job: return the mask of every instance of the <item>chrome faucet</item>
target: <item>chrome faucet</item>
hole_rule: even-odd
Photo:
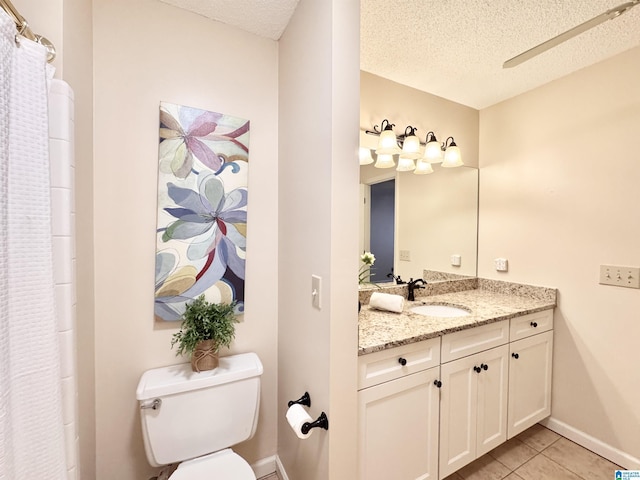
[[[408,292],[407,300],[410,301],[415,301],[415,294],[414,296],[415,289],[425,288],[426,282],[421,278],[416,279],[410,278],[409,282],[407,282]]]

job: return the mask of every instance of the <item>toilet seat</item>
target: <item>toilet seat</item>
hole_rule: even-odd
[[[169,480],[211,480],[222,479],[245,480],[256,480],[256,476],[247,462],[241,457],[230,449],[226,449],[215,453],[183,462],[178,467],[175,472],[171,475]]]

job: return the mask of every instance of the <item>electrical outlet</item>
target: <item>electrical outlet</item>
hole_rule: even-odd
[[[617,286],[640,289],[640,267],[617,266],[607,265],[600,265],[600,271],[599,282],[600,284]]]
[[[504,272],[508,271],[508,260],[504,258],[496,258],[494,261],[496,271]]]
[[[410,261],[410,251],[408,250],[400,250],[399,253],[399,257],[400,261]]]

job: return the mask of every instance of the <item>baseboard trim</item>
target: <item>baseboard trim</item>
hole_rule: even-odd
[[[563,422],[552,417],[549,417],[539,423],[559,434],[592,451],[618,465],[630,470],[640,470],[640,459],[620,450],[597,439]]]
[[[281,480],[289,480],[289,478],[280,460],[279,456],[276,455],[276,460],[275,458],[276,466],[276,470],[280,479]]]
[[[269,457],[259,460],[253,464],[251,466],[257,479],[270,475],[276,472],[276,460],[277,456],[274,455]]]

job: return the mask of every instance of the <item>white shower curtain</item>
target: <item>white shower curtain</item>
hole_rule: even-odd
[[[50,194],[49,181],[46,53],[45,48],[23,39],[18,46],[15,41],[15,27],[12,20],[0,9],[0,480],[61,480],[67,477],[61,402],[60,370],[53,284]]]

